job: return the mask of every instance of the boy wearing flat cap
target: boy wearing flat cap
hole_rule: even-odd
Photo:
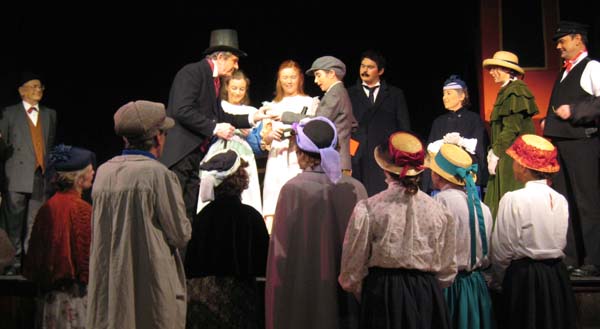
[[[558,150],[558,161],[561,167],[553,182],[553,187],[568,199],[571,222],[566,252],[568,264],[580,266],[571,273],[575,276],[600,276],[600,201],[600,167],[598,163],[598,154],[600,154],[600,139],[598,131],[597,115],[582,113],[581,107],[595,97],[600,96],[600,62],[589,58],[586,46],[588,42],[587,33],[588,25],[571,21],[561,21],[553,39],[564,63],[564,67],[559,73],[552,91],[546,118],[542,123],[543,135],[551,139]]]
[[[90,269],[87,328],[184,328],[186,315],[186,290],[184,270],[178,249],[184,248],[191,236],[191,224],[187,218],[180,185],[177,176],[156,159],[161,156],[166,136],[166,131],[174,126],[174,120],[167,117],[163,104],[141,100],[124,104],[114,115],[115,131],[126,142],[122,154],[111,159],[99,167],[92,192],[93,206],[93,234],[90,261]]]
[[[506,328],[577,328],[575,299],[567,272],[562,260],[565,255],[563,251],[566,244],[567,228],[569,224],[567,199],[547,185],[547,181],[560,167],[557,160],[557,149],[545,138],[531,134],[527,134],[519,136],[506,152],[514,161],[513,166],[514,177],[524,183],[526,187],[505,193],[500,202],[498,215],[492,235],[491,259],[493,264],[494,281],[502,286],[504,316],[500,317],[504,322]]]
[[[343,83],[343,79],[346,73],[346,67],[344,63],[336,57],[330,56],[323,56],[318,58],[312,63],[311,68],[306,71],[307,75],[314,76],[314,83],[318,85],[324,94],[316,110],[315,115],[326,117],[334,123],[337,131],[339,146],[340,147],[341,167],[342,172],[350,175],[352,170],[350,150],[350,139],[351,131],[358,126],[357,122],[353,114],[351,102],[347,91]],[[281,116],[281,121],[290,124],[310,116],[301,113],[285,112]]]

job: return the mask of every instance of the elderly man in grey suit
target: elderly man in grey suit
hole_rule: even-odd
[[[309,75],[314,75],[314,83],[318,85],[323,92],[325,92],[316,110],[315,116],[324,116],[334,122],[337,130],[339,146],[340,146],[341,168],[343,173],[350,175],[352,170],[350,148],[350,135],[352,130],[358,126],[352,110],[352,105],[347,91],[343,84],[342,80],[346,72],[346,67],[344,63],[336,57],[330,56],[324,56],[316,59],[312,64],[310,69],[305,72]],[[308,116],[302,113],[284,112],[281,116],[281,121],[285,123],[290,123],[297,122]]]
[[[15,262],[5,270],[5,274],[10,275],[19,274],[22,256],[26,253],[30,234],[37,211],[44,201],[45,197],[44,179],[46,155],[53,146],[55,137],[56,117],[55,111],[40,104],[44,90],[40,77],[32,73],[23,73],[18,89],[22,102],[5,108],[0,123],[0,132],[6,143],[12,147],[12,155],[6,160],[5,171],[7,182],[7,192],[3,195],[0,216],[0,228],[5,229],[16,251]]]

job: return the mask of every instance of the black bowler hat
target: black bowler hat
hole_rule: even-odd
[[[584,24],[572,21],[560,21],[558,28],[555,33],[552,39],[556,41],[566,35],[575,34],[580,34],[583,36],[587,36],[587,32],[589,27],[589,25]]]
[[[41,76],[30,71],[25,71],[23,72],[22,72],[19,78],[17,87],[21,87],[22,86],[26,83],[32,80],[42,80]]]
[[[219,29],[212,31],[210,36],[209,47],[204,51],[204,55],[209,55],[217,51],[227,51],[232,53],[239,57],[247,57],[247,53],[239,49],[238,42],[238,35],[236,30],[230,29]]]

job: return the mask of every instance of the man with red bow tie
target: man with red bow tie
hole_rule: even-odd
[[[571,272],[572,276],[600,276],[600,180],[599,165],[600,143],[597,120],[592,116],[581,117],[575,113],[580,105],[600,95],[600,62],[589,59],[587,49],[587,25],[570,21],[561,21],[553,39],[564,63],[553,88],[546,117],[542,124],[544,135],[552,140],[558,150],[558,157],[561,168],[554,180],[554,188],[568,199],[569,205],[570,221],[566,252],[567,256],[567,263],[577,262],[577,268]]]
[[[18,88],[22,102],[8,107],[4,110],[2,119],[0,119],[0,135],[12,149],[12,155],[6,160],[5,171],[7,182],[7,190],[2,197],[2,205],[0,211],[0,228],[5,229],[16,250],[15,262],[5,270],[5,274],[10,275],[19,274],[22,256],[26,254],[31,230],[37,211],[45,200],[45,189],[44,180],[46,156],[54,144],[56,123],[56,111],[40,104],[45,89],[40,77],[30,72],[22,73]]]

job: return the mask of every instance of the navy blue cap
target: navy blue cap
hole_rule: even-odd
[[[467,85],[464,81],[460,79],[458,75],[452,75],[444,82],[444,86],[443,88],[444,90],[449,89],[467,89]]]
[[[49,165],[56,171],[77,171],[83,169],[91,164],[95,165],[95,154],[87,149],[61,144],[56,146],[55,146],[49,155]]]

